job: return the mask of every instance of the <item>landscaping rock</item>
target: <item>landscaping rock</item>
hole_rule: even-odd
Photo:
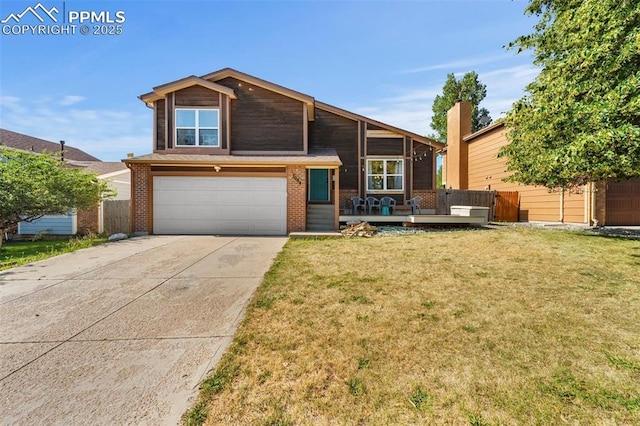
[[[122,233],[115,233],[117,234],[113,234],[108,237],[108,241],[116,241],[126,239],[129,237],[126,234]]]

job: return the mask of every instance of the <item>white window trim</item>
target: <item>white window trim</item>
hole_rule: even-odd
[[[220,137],[220,108],[204,108],[186,107],[176,107],[174,115],[174,145],[177,147],[197,147],[220,148],[221,144]],[[195,114],[195,145],[186,145],[178,143],[178,129],[194,129],[191,127],[179,127],[177,124],[177,117],[178,111],[200,111],[203,110],[210,110],[217,111],[218,122],[216,127],[199,127],[199,114]],[[218,133],[218,145],[200,145],[199,136],[200,129],[205,130],[216,130]]]
[[[405,170],[405,164],[402,158],[367,158],[366,163],[365,176],[366,174],[366,187],[368,193],[399,193],[404,192]],[[383,161],[383,188],[379,189],[369,188],[369,177],[375,175],[369,173],[369,161]],[[387,161],[392,161],[396,162],[400,161],[402,165],[402,174],[387,174]],[[387,177],[392,176],[401,176],[401,188],[391,189],[386,189],[387,181]]]

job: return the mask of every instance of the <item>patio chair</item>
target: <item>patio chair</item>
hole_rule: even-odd
[[[393,215],[396,208],[396,201],[393,197],[385,196],[380,199],[381,210],[382,212],[383,206],[387,206],[391,215]]]
[[[360,197],[351,197],[353,213],[355,216],[358,212],[359,207],[364,213],[366,210],[366,203],[364,199]]]
[[[404,205],[408,208],[410,207],[413,215],[415,215],[417,210],[418,214],[421,214],[420,210],[419,205],[423,197],[421,196],[417,196],[405,201]]]
[[[371,215],[373,209],[378,209],[380,212],[380,200],[372,196],[368,196],[365,201],[367,210],[368,210],[368,214]]]

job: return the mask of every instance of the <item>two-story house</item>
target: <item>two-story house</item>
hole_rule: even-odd
[[[423,196],[421,208],[435,209],[435,175],[436,153],[443,145],[426,137],[317,101],[313,97],[231,69],[226,68],[200,77],[193,76],[158,86],[139,98],[153,110],[153,153],[123,160],[132,171],[132,231],[160,234],[228,234],[281,235],[307,229],[310,211],[324,216],[329,229],[337,229],[339,213],[350,206],[352,196],[391,196],[400,204],[416,195]]]

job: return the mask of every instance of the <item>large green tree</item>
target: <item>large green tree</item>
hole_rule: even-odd
[[[508,134],[511,143],[503,148],[500,155],[507,157],[507,168],[513,172],[509,180],[528,184],[541,185],[551,188],[572,188],[588,182],[611,178],[626,178],[640,175],[640,2],[636,0],[531,0],[524,13],[540,17],[533,34],[520,37],[509,46],[520,51],[533,51],[534,63],[542,68],[540,74],[526,89],[526,95],[514,104],[505,121],[510,130]]]
[[[32,221],[48,214],[65,214],[72,208],[83,209],[90,208],[103,199],[115,195],[106,182],[98,179],[95,174],[86,173],[82,169],[67,167],[56,154],[35,154],[17,150],[0,149],[0,235],[21,221]]]
[[[472,131],[476,131],[491,122],[488,109],[478,107],[480,103],[486,96],[486,85],[481,83],[476,72],[472,71],[467,73],[459,80],[456,79],[454,74],[448,74],[446,81],[443,87],[442,95],[436,95],[432,108],[433,113],[430,126],[437,134],[436,139],[446,144],[447,140],[447,111],[453,107],[456,100],[466,101],[472,103]],[[482,117],[487,117],[483,121]]]

